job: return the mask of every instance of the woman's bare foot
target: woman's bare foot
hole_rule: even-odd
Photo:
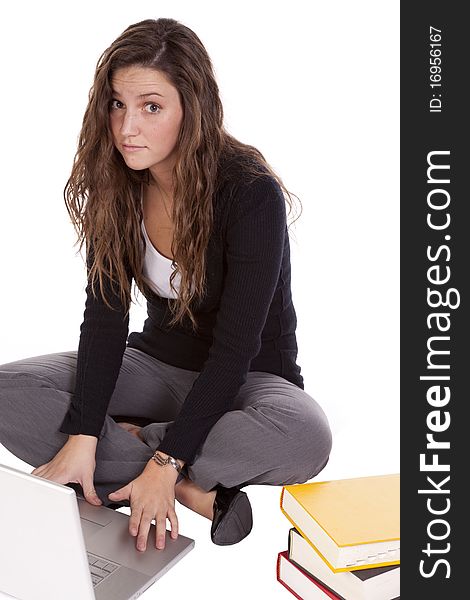
[[[188,479],[183,479],[175,486],[175,496],[178,501],[185,506],[212,521],[213,517],[213,507],[216,494],[216,491],[207,492]]]
[[[122,422],[118,422],[117,424],[125,430],[134,435],[143,442],[143,439],[140,434],[141,427],[133,424],[132,423]]]

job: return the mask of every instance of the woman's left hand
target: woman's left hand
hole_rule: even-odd
[[[145,551],[152,519],[155,519],[156,529],[156,549],[165,549],[166,519],[170,519],[172,540],[178,537],[178,521],[175,509],[175,485],[178,473],[171,465],[159,466],[151,458],[142,473],[136,478],[118,490],[109,494],[108,498],[112,501],[129,500],[131,511],[129,523],[129,533],[137,537],[136,548],[141,551]]]

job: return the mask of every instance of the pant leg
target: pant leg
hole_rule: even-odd
[[[303,482],[315,476],[326,464],[331,447],[331,434],[325,414],[317,403],[300,388],[276,375],[260,372],[250,372],[235,401],[234,409],[224,415],[213,427],[192,464],[187,467],[187,476],[203,489],[209,490],[219,483],[227,487],[255,484],[280,485]],[[97,446],[95,478],[95,490],[105,504],[109,503],[107,495],[126,484],[140,474],[164,435],[169,424],[176,416],[198,373],[167,365],[135,349],[126,348],[121,369]],[[51,460],[69,437],[58,430],[69,406],[75,383],[76,351],[30,358],[0,366],[0,443],[27,463],[37,466]],[[111,415],[124,415],[146,417],[154,421],[141,430],[143,442],[118,426]]]
[[[110,504],[107,495],[125,485],[140,474],[155,450],[123,429],[112,419],[112,415],[124,415],[142,417],[158,422],[155,426],[163,436],[167,426],[175,417],[197,373],[181,370],[177,378],[167,376],[166,365],[135,349],[126,348],[122,364],[96,450],[95,489],[104,504]],[[77,352],[71,351],[27,358],[0,366],[0,443],[20,459],[35,467],[50,461],[67,441],[69,435],[58,431],[74,394]]]
[[[243,487],[249,484],[284,485],[305,482],[319,473],[327,464],[332,444],[332,436],[326,415],[318,403],[302,389],[276,375],[263,372],[250,372],[235,401],[234,408],[221,417],[211,430],[192,464],[186,468],[189,478],[205,490],[209,491],[218,484],[228,487]],[[162,430],[157,424],[150,424],[142,430],[149,444],[156,447],[162,439]]]

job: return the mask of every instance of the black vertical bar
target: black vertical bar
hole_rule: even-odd
[[[466,409],[470,399],[467,381],[469,355],[469,278],[470,268],[469,236],[469,195],[465,180],[470,169],[468,146],[469,133],[468,104],[466,92],[469,69],[468,24],[463,13],[465,3],[424,1],[401,3],[401,410],[402,447],[401,462],[402,483],[401,506],[402,513],[401,546],[402,599],[431,599],[452,598],[460,587],[463,598],[469,595],[465,574],[468,550],[464,550],[469,529],[467,485],[470,475],[469,429]]]

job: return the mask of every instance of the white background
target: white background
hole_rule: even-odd
[[[236,137],[259,148],[286,184],[302,201],[303,215],[291,230],[293,293],[298,319],[299,359],[307,390],[321,404],[329,417],[335,440],[330,461],[317,480],[399,472],[399,109],[399,2],[313,2],[239,1],[235,3],[176,1],[172,3],[86,0],[80,3],[22,2],[0,7],[2,30],[0,41],[0,90],[2,194],[0,209],[1,309],[0,364],[31,356],[77,348],[84,307],[85,270],[61,195],[69,173],[98,55],[130,24],[148,18],[173,17],[193,29],[204,43],[213,61],[224,105],[227,129]],[[288,592],[275,581],[276,553],[287,548],[288,522],[279,510],[280,487],[253,486],[248,489],[254,512],[254,529],[241,544],[223,549],[210,543],[210,522],[178,505],[180,532],[196,540],[196,549],[144,594],[148,600],[170,594],[172,598],[289,598]],[[130,331],[141,329],[145,316],[145,302],[140,295],[140,304],[132,308]],[[31,472],[31,468],[0,445],[0,462]]]

